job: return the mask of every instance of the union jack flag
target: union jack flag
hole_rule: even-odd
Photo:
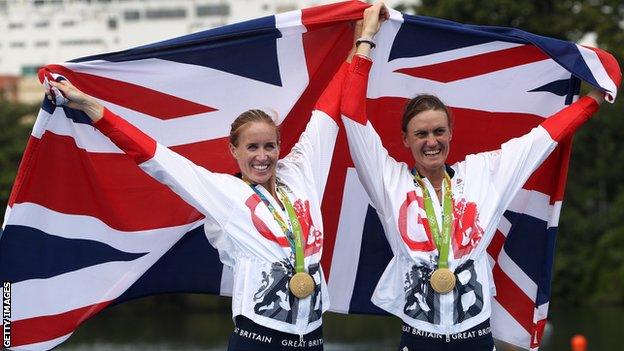
[[[11,282],[11,348],[45,351],[65,341],[81,323],[106,307],[139,297],[166,292],[193,292],[231,295],[231,271],[220,263],[218,252],[205,239],[202,217],[167,188],[145,174],[104,136],[94,129],[85,115],[67,108],[56,108],[44,99],[15,182],[0,235],[0,280]],[[276,111],[282,129],[282,154],[287,154],[306,124],[315,102],[353,44],[352,22],[361,17],[365,3],[346,2],[285,13],[218,28],[120,52],[99,55],[47,66],[166,146],[214,172],[234,173],[237,167],[226,151],[230,124],[240,112],[256,107]],[[399,138],[401,108],[407,99],[421,92],[435,93],[451,106],[456,119],[450,163],[464,158],[466,154],[497,148],[504,141],[523,134],[576,98],[581,80],[606,91],[609,99],[614,99],[622,76],[614,58],[603,51],[507,28],[468,26],[442,20],[406,15],[393,11],[376,39],[375,64],[368,90],[368,115],[393,158],[412,163]],[[493,300],[492,326],[495,337],[522,347],[538,348],[548,310],[554,245],[571,143],[562,144],[528,182],[508,210],[488,250],[498,293]],[[332,310],[343,313],[383,313],[369,301],[375,285],[391,256],[379,220],[357,178],[341,130],[322,206],[325,224],[324,270],[329,283]]]

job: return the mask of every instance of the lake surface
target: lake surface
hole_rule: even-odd
[[[227,339],[233,328],[227,299],[203,295],[201,299],[215,299],[221,305],[217,311],[213,309],[189,313],[169,305],[170,298],[159,296],[149,298],[148,305],[141,301],[127,303],[105,310],[86,322],[64,343],[56,350],[71,351],[91,350],[96,351],[126,351],[145,350],[168,351],[180,350],[197,351],[221,351],[226,349]],[[551,309],[550,316],[551,322],[547,328],[545,339],[540,350],[547,351],[570,351],[569,340],[575,334],[584,334],[589,342],[589,351],[623,349],[621,339],[624,335],[624,308],[561,308]],[[361,351],[396,350],[400,333],[400,323],[397,318],[384,316],[351,315],[347,316],[333,313],[325,313],[324,319],[325,351]],[[499,344],[498,348],[505,351],[516,349]],[[140,303],[142,307],[136,308],[136,303]]]

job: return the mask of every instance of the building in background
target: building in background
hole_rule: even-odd
[[[24,102],[36,102],[42,97],[35,77],[39,66],[49,63],[61,62],[80,57],[125,49],[249,19],[332,2],[328,0],[0,0],[0,51],[0,74],[7,82],[13,77],[22,77],[6,96]],[[387,1],[390,5],[399,1]]]

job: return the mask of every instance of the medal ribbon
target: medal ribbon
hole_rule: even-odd
[[[291,225],[292,229],[292,233],[294,237],[295,265],[295,269],[296,273],[305,272],[304,265],[303,235],[300,223],[296,215],[294,207],[290,201],[288,197],[283,191],[284,190],[278,188],[279,193],[282,195],[282,201],[287,211]]]
[[[435,244],[439,251],[438,268],[448,268],[448,256],[449,252],[452,221],[452,195],[450,178],[447,171],[443,180],[444,194],[443,203],[442,230],[440,231],[435,213],[431,196],[421,177],[415,169],[413,171],[414,180],[418,183],[421,188],[423,193],[425,210],[427,217],[430,231],[431,231]]]
[[[304,257],[302,233],[301,226],[293,206],[288,197],[281,188],[277,188],[280,199],[284,205],[288,214],[290,225],[290,229],[289,227],[279,213],[266,197],[252,184],[248,183],[249,185],[265,204],[282,230],[286,235],[291,247],[295,254],[295,269],[296,273],[305,272],[304,265]]]

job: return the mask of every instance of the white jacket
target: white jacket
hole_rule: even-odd
[[[435,293],[429,285],[429,275],[437,268],[438,252],[428,230],[420,221],[426,216],[423,204],[423,192],[415,182],[408,164],[394,160],[383,147],[380,137],[366,117],[366,90],[371,61],[356,55],[346,79],[342,102],[342,112],[352,158],[360,180],[367,192],[378,214],[394,256],[387,266],[374,291],[372,302],[386,311],[399,317],[406,323],[418,329],[447,335],[467,330],[488,319],[491,312],[490,299],[495,292],[487,259],[486,249],[494,235],[500,219],[513,198],[533,172],[555,148],[558,141],[570,134],[597,110],[598,105],[593,99],[585,97],[548,119],[525,135],[504,143],[499,150],[471,155],[447,168],[451,178],[453,205],[453,227],[448,267],[456,274],[457,283],[453,291],[446,294]],[[438,223],[442,223],[440,202],[436,196],[432,196]],[[431,184],[425,177],[424,182],[430,194],[436,194]]]
[[[329,308],[327,287],[320,264],[323,241],[323,224],[321,214],[321,203],[338,130],[336,120],[339,116],[340,90],[348,65],[344,64],[320,99],[304,132],[289,154],[277,163],[277,182],[287,186],[287,194],[294,207],[302,227],[305,256],[304,265],[316,282],[316,289],[311,295],[299,300],[291,294],[288,287],[294,268],[294,256],[285,234],[267,207],[248,184],[233,175],[213,173],[163,146],[108,110],[104,110],[104,118],[93,124],[138,163],[141,169],[172,190],[206,217],[205,232],[212,245],[218,249],[221,261],[233,269],[233,285],[232,308],[233,316],[242,315],[263,326],[288,333],[303,335],[321,326],[321,314]],[[280,211],[280,206],[266,189],[258,184],[257,189]],[[288,214],[282,210],[281,217],[287,220]]]

